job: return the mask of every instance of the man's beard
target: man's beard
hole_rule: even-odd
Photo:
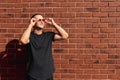
[[[36,26],[34,26],[34,29],[37,30],[42,30],[43,28]]]

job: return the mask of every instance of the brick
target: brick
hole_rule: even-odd
[[[1,24],[0,28],[14,28],[14,24],[6,23],[2,24]]]
[[[112,12],[114,13],[109,13],[109,16],[112,17],[119,17],[120,15],[120,13],[116,12],[118,13]]]
[[[3,38],[9,38],[14,37],[14,34],[0,34],[0,37]]]
[[[117,18],[117,23],[119,23],[120,22],[120,18]]]
[[[93,66],[90,64],[78,64],[77,67],[77,69],[92,69]]]
[[[85,29],[85,33],[99,33],[101,31],[99,29],[95,28],[87,28],[89,29]]]
[[[116,10],[116,8],[114,7],[102,7],[100,8],[101,12],[115,12]]]
[[[14,14],[2,14],[1,13],[0,18],[13,18],[14,16]]]
[[[108,44],[108,48],[116,48],[117,47],[116,44]]]
[[[89,49],[91,48],[87,49],[87,48],[82,52],[85,54],[99,54],[100,52],[100,51],[96,49],[97,50]]]
[[[15,18],[29,18],[29,14],[15,14]]]
[[[78,59],[83,59],[87,60],[92,59],[92,55],[88,55],[82,54],[78,56],[80,58]]]
[[[100,74],[115,74],[115,70],[100,70]]]
[[[61,25],[63,28],[69,28],[70,29],[77,28],[75,24],[73,23],[74,24],[70,23],[63,23],[62,18],[61,21],[62,22]],[[66,19],[66,21],[67,21],[67,20]],[[60,22],[60,21],[59,20],[59,22]]]
[[[84,19],[71,19],[70,18],[69,23],[83,23],[84,21]]]
[[[108,13],[103,13],[93,12],[93,17],[108,17]]]
[[[92,75],[92,78],[95,79],[107,79],[107,75]]]
[[[74,54],[72,53],[80,54],[84,52],[84,50],[82,49],[70,49],[69,52],[69,54]]]
[[[87,33],[81,34],[83,33],[80,33],[76,34],[77,38],[92,38],[92,34],[90,32],[89,34]]]
[[[55,64],[62,64],[60,63],[64,64],[68,64],[70,62],[67,60],[55,60],[55,62],[54,60]]]
[[[109,55],[108,58],[111,59],[118,59],[120,56],[118,55]]]
[[[116,54],[116,50],[114,48],[112,49],[108,49],[104,50],[106,49],[101,49],[100,52],[102,54]]]
[[[93,23],[92,27],[95,28],[107,28],[108,26],[108,24],[106,23]]]
[[[99,60],[104,59],[108,59],[108,55],[106,54],[97,54],[99,55],[94,55],[93,54],[92,59],[101,59]]]
[[[100,41],[100,39],[98,38],[93,38],[95,39],[91,38],[89,39],[85,39],[84,42],[87,43],[99,43]]]
[[[21,3],[28,2],[32,2],[30,3],[35,2],[52,2],[52,0],[33,0],[35,1],[27,0],[23,0],[23,2]]]
[[[110,28],[106,29],[108,28],[104,29],[106,28],[101,28],[100,31],[102,33],[113,33],[117,30],[116,29]]]
[[[108,78],[111,79],[120,79],[119,75],[113,75],[115,74],[111,75],[108,75]]]
[[[100,64],[100,61],[98,60],[84,60],[84,63],[87,64]]]
[[[116,23],[117,24],[112,23],[114,24],[109,24],[108,27],[111,28],[119,28],[119,22],[118,24]]]
[[[120,69],[120,65],[116,64],[111,65],[113,64],[109,64],[108,67],[108,69]]]
[[[120,8],[118,7],[115,9],[119,12],[120,12]]]
[[[92,7],[92,3],[90,2],[82,3],[84,2],[78,2],[77,4],[76,2],[76,7],[85,7],[83,6],[88,7]]]
[[[86,0],[84,1],[87,2],[98,2],[100,0],[88,0],[90,1]]]
[[[100,63],[103,64],[116,64],[116,61],[114,60],[101,60]]]
[[[109,6],[112,7],[116,7],[120,6],[120,5],[119,1],[114,1],[116,2],[109,2]]]
[[[5,8],[3,9],[8,8],[21,8],[22,6],[22,4],[18,3],[14,3],[10,4],[4,3],[5,4],[1,4],[0,7],[1,8]],[[27,4],[26,3],[26,5],[27,5]]]
[[[64,48],[75,48],[77,46],[74,44],[62,44],[61,47]]]
[[[0,33],[6,33],[7,31],[7,29],[0,29]]]
[[[70,2],[83,2],[85,0],[73,0],[75,1],[71,0],[67,0]]]
[[[45,16],[45,17],[49,17],[62,18],[70,18],[68,17],[73,18],[75,17],[75,13],[53,13],[55,14],[50,13],[46,13]]]
[[[62,7],[75,7],[75,2],[64,2],[59,5]]]
[[[50,8],[35,8],[37,9],[29,8],[26,8],[22,9],[22,12],[27,13],[31,12],[29,13],[31,13],[35,12],[33,13],[38,13],[42,11],[43,12],[51,12],[53,10]]]
[[[20,0],[10,0],[5,2],[9,3],[20,3],[22,1]]]
[[[100,11],[100,9],[95,7],[90,7],[92,8],[86,8],[86,11],[91,12],[96,12]]]
[[[9,13],[20,13],[21,11],[21,9],[6,9],[6,12]]]
[[[101,39],[101,43],[115,43],[116,41],[116,39],[112,38],[107,39],[103,38],[105,39]]]
[[[92,13],[78,13],[77,12],[76,17],[88,17],[92,16]]]
[[[100,7],[107,7],[108,6],[108,2],[100,2]]]
[[[104,43],[105,44],[96,44],[98,45],[94,44],[93,47],[94,48],[101,49],[108,48],[108,44]]]
[[[30,3],[30,7],[32,8],[39,7],[45,7],[45,3]]]
[[[113,23],[117,22],[117,19],[115,18],[101,18],[101,22],[104,23]]]
[[[84,29],[69,29],[69,32],[72,33],[84,33],[85,32]]]
[[[95,70],[91,69],[93,70],[84,70],[84,74],[100,74],[100,71],[96,69]]]
[[[71,60],[79,60],[79,57],[76,55],[71,55],[73,54],[69,55],[62,55],[61,57],[62,59]]]
[[[99,33],[101,34],[97,33],[95,34],[93,34],[92,37],[95,38],[108,38],[108,35],[104,33]]]
[[[45,7],[60,7],[61,6],[60,3],[55,3],[51,2],[47,2],[43,5],[45,5]]]
[[[99,23],[100,21],[100,19],[98,18],[85,18],[85,23]]]
[[[67,0],[53,0],[53,2],[67,2]]]
[[[107,69],[107,64],[102,64],[104,65],[98,64],[93,64],[93,69]]]
[[[22,23],[22,20],[20,19],[8,19],[7,18],[6,23]]]
[[[22,29],[10,29],[6,31],[9,33],[21,33],[22,31]]]
[[[107,2],[113,2],[117,0],[102,0],[100,1]]]
[[[61,76],[61,78],[75,78],[75,74],[71,74],[67,73],[69,74],[62,73]]]
[[[76,77],[78,80],[81,79],[91,79],[91,75],[76,75]]]
[[[68,8],[68,12],[83,12],[84,10],[84,8]]]
[[[54,9],[53,7],[53,12],[66,12],[67,10],[67,8],[63,7],[65,8],[61,7],[55,7]],[[70,9],[71,9],[71,8],[70,7]]]
[[[70,39],[69,42],[72,43],[83,43],[83,39]]]

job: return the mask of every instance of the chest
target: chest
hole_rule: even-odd
[[[32,35],[30,38],[31,46],[33,46],[35,48],[45,48],[49,46],[49,44],[50,46],[52,42],[51,41],[49,37],[50,36],[48,36],[44,34],[40,36],[38,36]]]

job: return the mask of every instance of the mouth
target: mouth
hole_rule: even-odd
[[[37,30],[42,30],[43,28],[36,26],[33,28]]]

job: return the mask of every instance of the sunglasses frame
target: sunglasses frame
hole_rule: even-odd
[[[45,21],[45,19],[40,19],[37,21]]]

